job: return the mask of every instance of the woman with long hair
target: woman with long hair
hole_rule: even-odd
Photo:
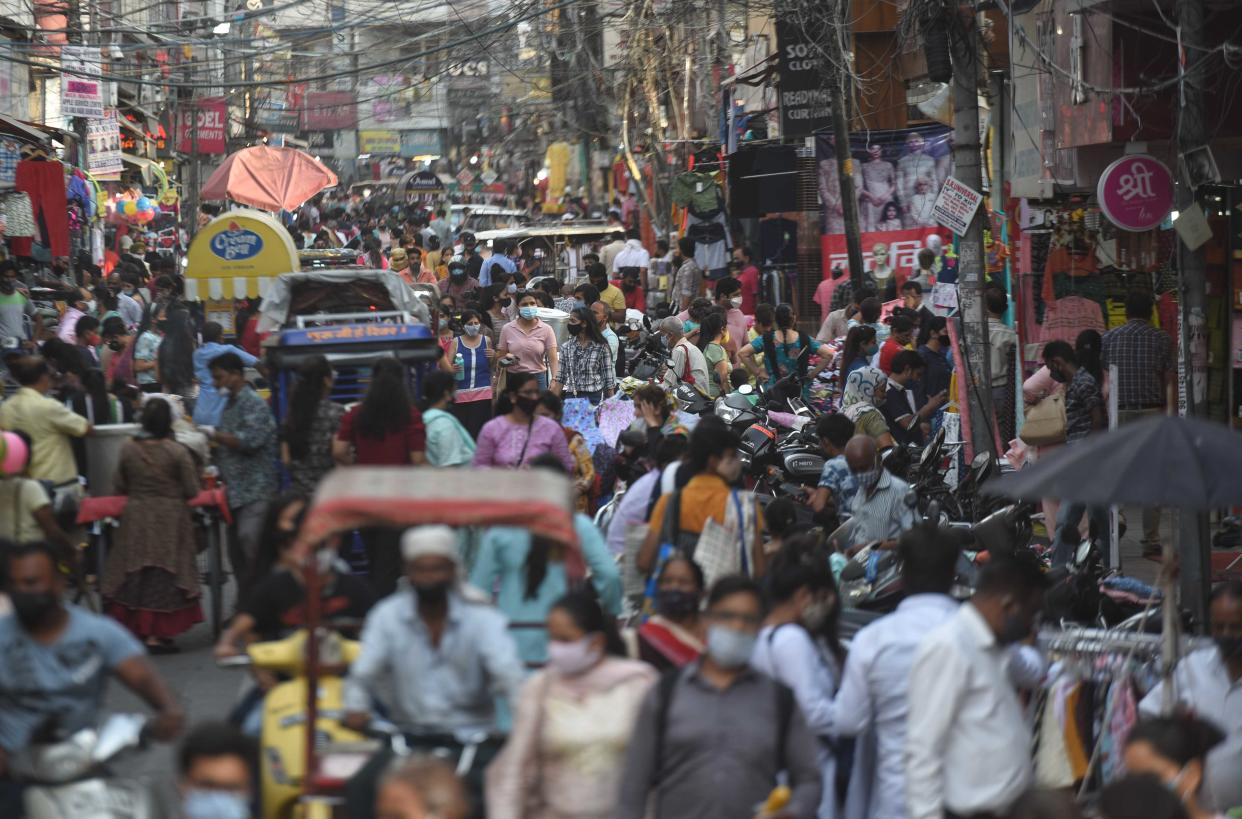
[[[856,325],[848,330],[840,357],[840,368],[839,383],[844,387],[850,374],[861,367],[868,366],[878,349],[876,330],[868,325]]]
[[[751,666],[791,688],[809,729],[819,738],[819,763],[823,779],[823,789],[818,816],[822,819],[839,816],[841,807],[836,780],[838,742],[834,721],[834,699],[840,684],[846,654],[839,638],[840,599],[829,563],[828,555],[818,534],[806,533],[789,538],[774,557],[765,580],[770,606],[751,659]]]
[[[413,403],[409,394],[404,366],[395,359],[381,359],[372,367],[371,381],[363,401],[344,414],[332,446],[334,460],[340,465],[403,466],[423,464],[426,460],[426,434],[421,412]],[[361,534],[368,560],[368,577],[375,592],[382,597],[392,593],[403,568],[399,547],[400,530],[377,527],[362,530]]]
[[[674,414],[670,395],[657,384],[647,383],[635,390],[632,396],[634,408],[635,421],[630,428],[643,432],[647,439],[646,453],[652,458],[661,439],[674,433],[688,436],[688,430],[682,425]]]
[[[192,412],[195,393],[195,380],[193,362],[195,343],[190,324],[190,315],[185,307],[178,305],[167,305],[161,319],[163,337],[158,350],[158,370],[160,382],[164,392],[181,396],[188,412]]]
[[[162,342],[162,335],[160,318],[162,307],[151,303],[144,311],[143,317],[135,334],[132,352],[132,367],[138,387],[145,393],[157,393],[162,391],[158,369],[158,352]]]
[[[757,380],[763,377],[755,358],[759,354],[763,354],[767,378],[766,384],[769,389],[780,380],[796,373],[803,377],[802,397],[810,398],[810,380],[827,365],[825,361],[813,366],[809,358],[818,354],[822,343],[797,330],[797,315],[792,305],[783,303],[774,308],[774,329],[753,340],[749,345],[742,346],[738,354],[739,360]]]
[[[620,614],[621,583],[619,570],[601,534],[589,517],[575,512],[574,525],[579,544],[574,550],[540,537],[533,537],[527,529],[516,527],[494,527],[484,532],[470,575],[471,584],[489,593],[495,592],[497,607],[508,617],[521,658],[530,666],[540,666],[547,658],[547,635],[542,626],[554,601],[584,579],[586,568],[590,573],[590,582],[604,609],[614,617]],[[534,460],[531,467],[548,469],[563,475],[568,474],[556,457],[545,455]]]
[[[200,487],[198,470],[188,449],[174,440],[172,432],[173,416],[169,402],[153,397],[142,406],[142,434],[122,444],[114,484],[117,492],[129,498],[116,538],[116,544],[109,553],[100,587],[107,612],[144,641],[151,653],[166,653],[177,650],[172,639],[202,620],[201,595],[196,559],[196,540],[187,501],[197,495]]]
[[[637,630],[637,657],[662,672],[682,667],[696,660],[706,648],[706,625],[701,617],[700,607],[706,590],[704,574],[698,564],[683,555],[674,555],[665,562],[657,579],[654,606],[655,612]]]
[[[473,437],[449,409],[454,406],[456,389],[454,376],[443,371],[429,373],[424,382],[424,401],[423,416],[427,439],[427,462],[433,466],[467,466],[471,463],[476,447]]]
[[[604,819],[616,813],[626,752],[640,706],[657,675],[648,665],[627,659],[613,619],[587,591],[574,591],[556,601],[547,615],[546,626],[550,638],[548,667],[526,680],[517,706],[515,724],[507,744],[487,771],[487,815],[493,819]]]
[[[590,309],[586,307],[578,307],[570,313],[567,329],[571,337],[559,350],[559,369],[553,380],[552,390],[555,394],[567,397],[585,397],[594,405],[598,405],[604,397],[611,396],[615,390],[615,365],[611,351]]]
[[[729,388],[730,357],[723,345],[723,340],[726,330],[725,316],[719,311],[713,310],[704,317],[699,327],[698,345],[702,351],[707,362],[709,375],[707,386],[708,397],[714,399]]]
[[[536,413],[542,394],[536,373],[518,372],[509,374],[505,391],[497,405],[497,415],[483,426],[477,440],[478,447],[472,462],[474,466],[517,468],[528,466],[541,455],[552,454],[558,458],[568,474],[573,472],[576,463],[559,424]]]
[[[292,486],[296,491],[311,495],[320,481],[335,465],[332,453],[333,441],[345,412],[344,407],[330,398],[334,375],[327,358],[321,355],[316,355],[304,361],[299,367],[297,380],[291,392],[288,415],[281,433],[281,458],[289,473]]]
[[[493,395],[492,364],[496,356],[495,348],[484,333],[482,317],[478,311],[468,308],[461,312],[459,321],[462,332],[449,340],[438,365],[442,371],[453,375],[455,382],[455,396],[452,411],[473,438],[477,436],[486,422],[491,419]]]
[[[380,359],[372,368],[370,385],[362,402],[344,414],[332,447],[336,463],[343,465],[379,465],[400,466],[425,463],[425,429],[420,412],[410,398],[404,366],[395,359]]]
[[[582,435],[576,430],[562,425],[564,408],[560,397],[549,391],[542,395],[536,413],[552,420],[561,426],[571,453],[576,463],[572,476],[575,484],[578,511],[585,514],[590,513],[596,485],[596,473],[592,453]]]

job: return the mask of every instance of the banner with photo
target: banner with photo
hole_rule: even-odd
[[[122,156],[120,135],[116,108],[105,108],[102,118],[89,120],[87,124],[87,146],[88,168],[91,174],[98,180],[119,180],[122,170]]]
[[[904,279],[904,274],[915,267],[917,254],[930,233],[949,238],[949,232],[935,223],[934,206],[941,189],[953,172],[951,129],[940,124],[897,130],[851,133],[850,148],[866,269],[871,270],[875,245],[884,245],[890,266]],[[831,133],[817,132],[816,147],[821,214],[822,272],[827,277],[835,266],[847,267],[844,222],[835,146]]]

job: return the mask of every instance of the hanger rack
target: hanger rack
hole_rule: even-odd
[[[1038,645],[1047,652],[1083,655],[1088,654],[1114,654],[1125,653],[1140,659],[1160,658],[1163,641],[1162,635],[1079,627],[1072,627],[1063,629],[1042,629],[1038,636]],[[1182,636],[1180,640],[1178,656],[1184,656],[1191,651],[1211,646],[1208,639]]]

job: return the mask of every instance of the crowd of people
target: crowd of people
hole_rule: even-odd
[[[765,303],[751,250],[738,246],[732,270],[712,277],[695,263],[693,243],[647,249],[632,230],[583,255],[583,279],[528,287],[543,262],[500,240],[486,257],[468,233],[453,237],[441,211],[398,220],[361,215],[348,223],[308,206],[294,225],[318,247],[356,244],[412,283],[437,285],[441,357],[414,394],[408,370],[394,358],[375,363],[362,399],[349,409],[333,398],[334,367],[321,355],[303,361],[281,421],[253,385],[268,374],[251,344],[231,344],[219,323],[196,324],[175,279],[123,258],[121,274],[84,287],[50,340],[36,323],[3,364],[17,388],[0,406],[5,468],[0,493],[5,585],[13,613],[0,622],[0,815],[19,816],[20,786],[5,766],[53,713],[69,728],[95,724],[102,678],[113,674],[153,707],[157,739],[178,736],[185,713],[146,655],[168,653],[203,614],[196,558],[200,542],[186,502],[223,483],[238,604],[214,649],[224,659],[303,625],[306,591],[295,543],[313,491],[331,470],[356,466],[451,467],[551,470],[572,485],[574,547],[507,526],[465,532],[437,526],[361,529],[361,554],[343,548],[322,586],[324,609],[361,648],[345,679],[343,725],[362,732],[383,718],[416,749],[474,733],[486,736],[464,781],[441,763],[384,748],[350,779],[345,796],[350,817],[611,817],[1074,817],[1073,799],[1036,787],[1027,702],[1048,670],[1033,642],[1047,580],[1039,564],[1022,556],[993,558],[965,604],[951,596],[962,545],[952,534],[920,521],[905,500],[911,488],[881,465],[883,448],[921,444],[942,423],[955,364],[944,317],[927,308],[917,276],[900,286],[901,305],[883,304],[873,288],[839,284],[812,337],[790,303]],[[1197,714],[1158,718],[1159,687],[1141,702],[1143,717],[1123,741],[1127,774],[1102,791],[1106,819],[1154,816],[1210,818],[1240,803],[1242,586],[1221,586],[1211,601],[1214,644],[1179,665],[1178,697]],[[814,428],[826,460],[819,483],[805,498],[819,526],[800,525],[790,498],[763,507],[739,488],[739,435],[718,417],[682,418],[669,391],[686,384],[710,398],[791,384],[822,412]],[[1149,412],[1154,391],[1131,386],[1166,373],[1128,370],[1137,353],[1159,352],[1141,324],[1151,305],[1134,296],[1126,331],[1046,345],[1042,369],[1024,388],[1032,405],[1064,389],[1069,447],[1102,425],[1101,361],[1121,364],[1124,411]],[[265,695],[281,678],[261,669],[227,722],[200,725],[184,739],[179,760],[183,814],[191,818],[248,816],[256,794],[254,743]],[[135,420],[142,432],[123,445],[109,491],[129,497],[99,581],[105,613],[96,615],[66,601],[81,572],[70,508],[83,495],[84,440],[96,425]],[[842,641],[839,567],[865,543],[898,554],[907,597],[896,610]],[[636,356],[658,341],[666,367],[631,394],[633,421],[612,445],[589,442],[567,416],[613,401]],[[1005,363],[1015,341],[1002,321],[1007,294],[988,290],[996,398],[1013,391]],[[1083,516],[1096,523],[1097,511],[1066,503],[1058,511],[1054,562],[1063,561]],[[852,519],[854,540],[838,555],[822,535],[826,519]],[[540,310],[566,313],[564,343]],[[612,498],[616,509],[602,531],[591,515]],[[5,292],[21,292],[17,269],[4,267]],[[656,303],[653,271],[664,271],[666,299]]]

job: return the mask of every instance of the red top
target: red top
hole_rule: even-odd
[[[379,439],[362,436],[354,428],[361,404],[349,410],[342,419],[337,434],[337,439],[353,444],[355,452],[355,464],[373,466],[402,466],[410,464],[410,452],[425,452],[426,438],[424,424],[419,410],[411,406],[409,421],[404,427]]]
[[[892,373],[892,363],[895,356],[904,349],[903,345],[890,336],[881,347],[879,359],[879,368],[887,375]]]
[[[743,314],[750,316],[754,315],[757,302],[757,296],[760,284],[760,271],[755,265],[747,265],[738,276],[738,280],[741,285],[742,304],[740,308]]]
[[[619,280],[611,281],[611,283],[619,289],[622,289],[627,309],[635,309],[645,312],[646,308],[645,294],[641,286],[635,288],[631,291],[624,291]]]

